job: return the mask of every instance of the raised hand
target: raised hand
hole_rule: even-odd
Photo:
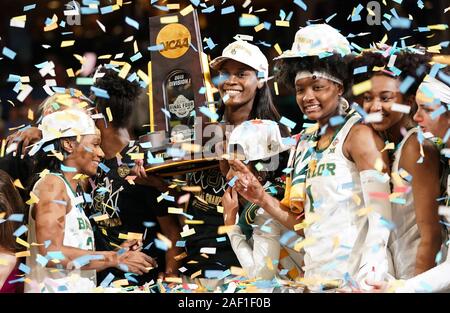
[[[22,157],[28,152],[29,148],[28,146],[33,144],[42,139],[42,134],[41,130],[36,127],[30,127],[24,130],[20,130],[8,136],[6,142],[6,146],[16,152],[17,156],[19,153]]]
[[[259,205],[265,193],[265,191],[263,187],[259,181],[254,175],[241,161],[237,160],[229,160],[230,170],[227,175],[227,179],[230,180],[235,176],[237,176],[237,179],[233,188],[247,200],[251,202]]]
[[[238,195],[237,191],[233,188],[229,187],[225,192],[223,196],[222,197],[222,204],[224,208],[224,224],[228,226],[229,225],[234,225],[236,222],[236,216],[239,208]]]

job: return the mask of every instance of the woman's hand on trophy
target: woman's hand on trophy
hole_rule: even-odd
[[[148,175],[144,167],[144,163],[142,159],[139,159],[135,160],[135,166],[131,169],[131,173],[132,175],[136,175],[135,183],[138,184],[152,187],[156,188],[160,191],[163,192],[167,191],[168,185],[165,180],[161,177],[157,175]]]

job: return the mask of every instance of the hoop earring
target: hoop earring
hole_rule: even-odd
[[[339,97],[339,110],[340,114],[345,115],[347,112],[350,106],[348,102],[344,97],[340,96]]]

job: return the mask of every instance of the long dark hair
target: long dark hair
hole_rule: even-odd
[[[6,219],[13,214],[26,214],[25,208],[19,193],[15,187],[11,178],[7,173],[0,169],[0,213],[5,213],[5,219]],[[16,252],[24,249],[24,247],[17,244],[14,236],[13,235],[14,231],[23,223],[7,220],[0,224],[0,246],[5,249],[11,252]]]
[[[248,118],[249,120],[254,119],[264,119],[276,121],[278,122],[281,118],[273,102],[272,95],[269,87],[266,81],[263,86],[257,89],[252,108]],[[223,119],[225,112],[225,105],[221,99],[218,109],[217,113],[219,116],[219,120]],[[281,134],[284,138],[290,135],[290,133],[286,126],[282,125],[279,125]]]

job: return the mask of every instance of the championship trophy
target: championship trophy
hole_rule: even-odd
[[[213,98],[211,89],[207,56],[203,52],[197,13],[195,10],[186,15],[174,14],[149,18],[150,34],[151,58],[148,68],[150,81],[149,90],[150,131],[151,132],[138,138],[142,147],[147,147],[149,152],[145,166],[147,172],[156,173],[162,176],[171,176],[219,166],[218,162],[210,155],[206,158],[203,152],[204,145],[208,138],[203,136],[204,127],[208,124],[213,126],[215,121],[200,113],[200,108],[209,108],[214,116]]]

